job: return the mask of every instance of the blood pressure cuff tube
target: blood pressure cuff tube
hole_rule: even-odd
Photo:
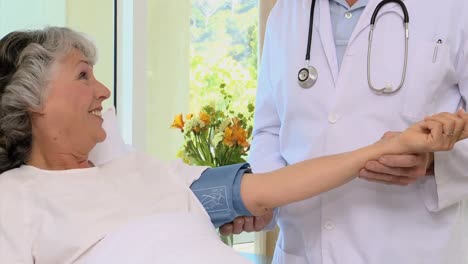
[[[252,216],[245,206],[241,198],[240,187],[242,178],[245,173],[251,173],[250,165],[247,163],[242,163],[214,168],[210,168],[204,171],[198,180],[193,183],[190,188],[199,200],[209,215],[214,226],[218,227],[226,223],[232,222],[237,216]]]

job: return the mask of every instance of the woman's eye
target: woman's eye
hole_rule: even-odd
[[[81,72],[79,75],[79,79],[83,79],[87,80],[88,78],[88,76],[86,72]]]

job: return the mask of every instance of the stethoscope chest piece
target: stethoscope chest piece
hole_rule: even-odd
[[[311,88],[316,82],[318,77],[318,73],[315,67],[311,66],[307,66],[309,67],[303,68],[301,69],[298,74],[298,82],[301,87],[305,89]]]

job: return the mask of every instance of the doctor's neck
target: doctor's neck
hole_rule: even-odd
[[[359,0],[346,0],[350,7],[351,7]]]

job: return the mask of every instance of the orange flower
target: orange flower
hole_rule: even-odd
[[[227,127],[224,132],[224,138],[223,142],[226,146],[231,147],[235,144],[235,142],[233,136],[233,132],[231,128],[229,127]]]
[[[176,115],[171,126],[171,128],[175,128],[180,129],[183,133],[184,122],[182,114],[177,114],[179,115]]]
[[[235,144],[237,144],[243,147],[247,147],[250,145],[247,141],[247,134],[248,134],[246,130],[240,126],[239,121],[237,118],[233,118],[233,124],[231,127],[227,127],[224,132],[225,132],[224,137],[223,143],[228,146],[231,147]]]
[[[193,114],[189,113],[191,114],[187,114],[186,116],[186,120],[191,120],[193,116]]]
[[[210,116],[205,112],[201,111],[203,112],[200,112],[199,117],[201,122],[202,122],[207,126],[209,125],[211,120],[210,121]]]
[[[237,143],[238,144],[244,147],[248,147],[249,145],[249,143],[247,141],[247,131],[246,131],[241,127],[235,127],[234,131],[233,129],[234,138],[236,139]]]

